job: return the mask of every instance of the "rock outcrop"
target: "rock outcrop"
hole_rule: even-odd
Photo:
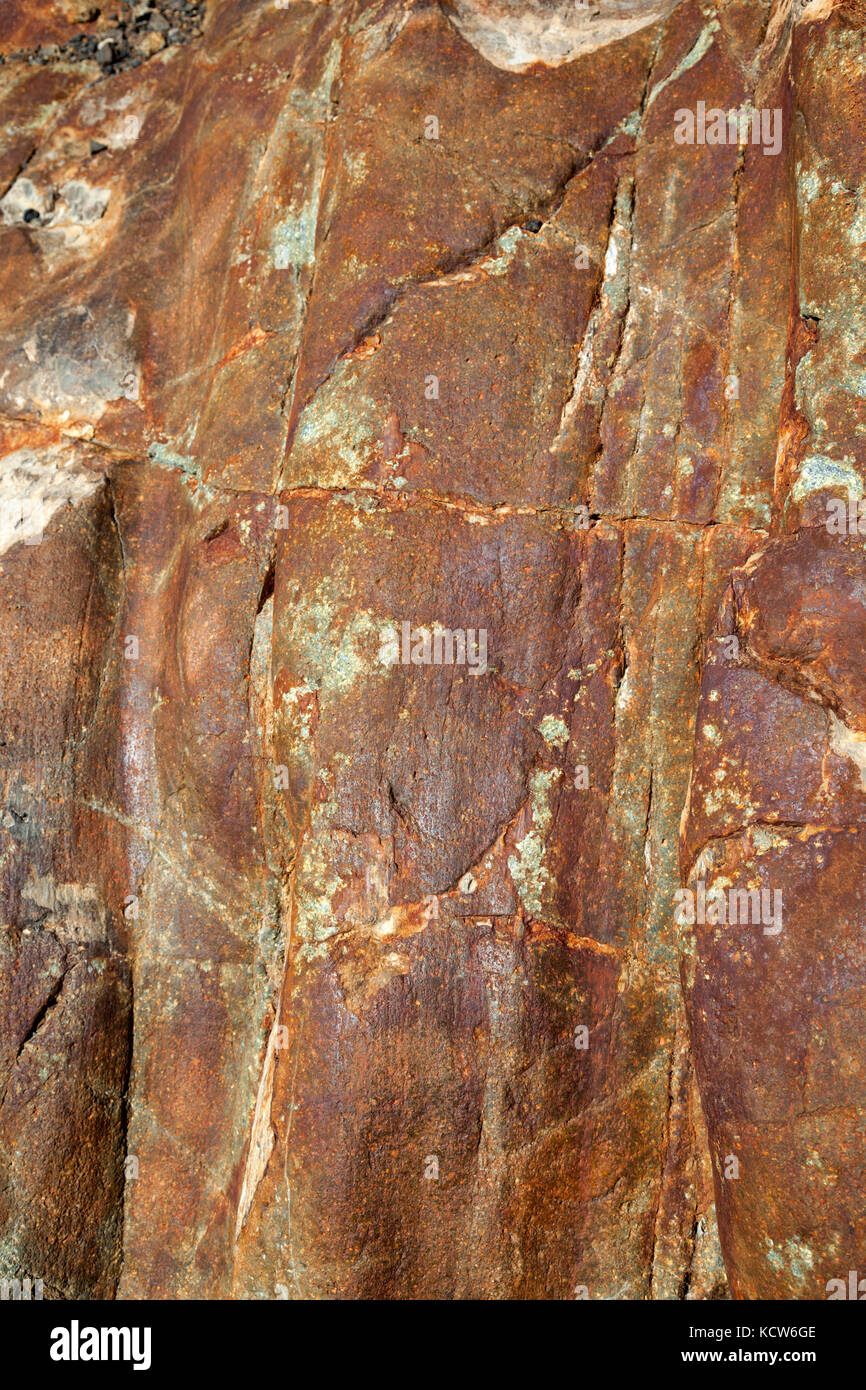
[[[582,7],[555,0],[161,0],[131,6],[9,0],[0,19],[0,595],[3,641],[0,687],[0,1276],[43,1278],[46,1296],[82,1298],[815,1298],[863,1257],[863,1197],[866,752],[866,562],[856,506],[866,489],[866,66],[864,0],[619,0]]]

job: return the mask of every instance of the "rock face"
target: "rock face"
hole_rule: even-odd
[[[101,6],[9,1],[0,20],[0,600],[2,604],[0,922],[0,1276],[41,1278],[51,1298],[819,1298],[864,1257],[866,1080],[860,1039],[866,991],[866,565],[857,504],[866,489],[866,12],[862,1],[622,0],[595,9],[547,0],[241,0]]]

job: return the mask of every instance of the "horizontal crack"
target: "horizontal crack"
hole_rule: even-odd
[[[866,826],[859,826],[824,824],[808,821],[802,822],[783,820],[774,821],[762,818],[750,822],[731,831],[708,836],[693,855],[683,876],[685,883],[689,881],[697,863],[703,853],[712,845],[724,843],[745,837],[751,830],[758,829],[786,833],[793,839],[804,832],[809,832],[809,839],[818,834],[866,834]]]
[[[306,499],[351,498],[361,495],[403,508],[410,503],[498,518],[508,516],[550,516],[571,523],[577,529],[589,530],[599,522],[618,524],[649,523],[700,532],[712,529],[729,530],[736,533],[743,531],[760,536],[767,534],[764,528],[750,526],[743,522],[726,522],[713,519],[703,522],[673,517],[659,517],[651,514],[633,513],[625,515],[603,512],[588,513],[590,527],[575,525],[575,514],[587,504],[577,502],[537,506],[482,502],[466,495],[442,493],[422,488],[409,490],[385,489],[378,485],[360,481],[356,483],[329,487],[302,484],[283,490],[282,495],[287,502],[296,498]]]

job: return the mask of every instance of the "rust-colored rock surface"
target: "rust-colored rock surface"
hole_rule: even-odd
[[[41,1279],[52,1298],[822,1299],[865,1255],[866,664],[866,295],[866,11],[861,0],[617,0],[591,8],[552,0],[154,0],[150,3],[7,2],[0,18],[0,776],[0,1277]]]

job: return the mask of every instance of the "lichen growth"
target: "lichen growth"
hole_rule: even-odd
[[[560,717],[548,714],[543,717],[538,727],[539,731],[544,739],[548,744],[558,748],[564,747],[569,739],[569,730],[564,720]]]
[[[804,460],[797,479],[792,490],[792,497],[795,502],[800,502],[807,496],[823,489],[838,488],[846,488],[850,501],[863,497],[863,484],[849,457],[838,461],[825,455],[814,454]]]
[[[294,653],[294,662],[309,692],[322,692],[342,696],[352,689],[361,676],[376,668],[375,653],[378,649],[381,626],[367,610],[360,610],[340,627],[337,622],[335,605],[328,598],[325,586],[321,586],[312,600],[299,605],[294,613],[289,636]]]
[[[544,862],[546,836],[552,822],[552,813],[549,802],[550,786],[562,776],[559,768],[546,771],[537,771],[530,781],[530,804],[533,827],[523,839],[515,845],[518,854],[509,856],[508,865],[511,876],[525,910],[532,915],[540,915],[542,910],[542,897],[552,878]]]

